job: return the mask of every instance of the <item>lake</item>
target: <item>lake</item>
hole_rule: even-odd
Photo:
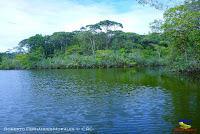
[[[173,128],[178,127],[178,120],[183,119],[192,120],[192,127],[196,128],[200,128],[200,83],[197,78],[193,77],[169,74],[161,69],[128,68],[130,69],[77,69],[55,70],[0,70],[0,132],[7,133],[12,131],[5,131],[5,128],[41,127],[46,128],[54,127],[63,128],[68,128],[64,133],[67,131],[71,133],[146,133],[155,134],[171,133]],[[58,131],[53,131],[58,133]]]

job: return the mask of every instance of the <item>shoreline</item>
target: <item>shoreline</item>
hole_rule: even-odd
[[[52,70],[69,69],[122,69],[139,68],[152,68],[150,69],[162,68],[166,70],[167,72],[175,74],[189,75],[193,75],[200,74],[200,68],[195,69],[191,70],[177,70],[169,69],[171,68],[165,65],[154,65],[156,66],[148,65],[129,65],[123,66],[113,65],[111,66],[87,66],[89,67],[83,66],[66,66],[50,67],[42,67],[26,68],[18,68],[4,69],[0,68],[0,71],[5,70]]]

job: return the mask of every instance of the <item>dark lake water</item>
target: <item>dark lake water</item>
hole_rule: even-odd
[[[192,127],[200,129],[200,82],[195,77],[181,76],[168,74],[159,69],[137,69],[131,68],[129,69],[95,69],[41,70],[20,70],[0,71],[0,133],[10,133],[10,131],[4,131],[6,127],[44,127],[73,128],[78,130],[67,130],[71,133],[117,133],[156,134],[171,133],[173,128],[178,127],[178,119],[185,119],[192,120]],[[61,133],[56,130],[51,133]],[[15,131],[14,133],[24,133]],[[44,132],[36,132],[39,133],[46,133]]]

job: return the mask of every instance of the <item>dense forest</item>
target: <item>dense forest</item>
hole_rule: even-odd
[[[156,20],[150,24],[152,32],[146,35],[140,35],[136,33],[123,32],[123,24],[114,21],[108,20],[101,21],[95,24],[91,24],[80,28],[79,30],[71,32],[56,32],[51,35],[44,35],[37,34],[21,41],[16,49],[16,51],[11,53],[8,52],[4,53],[0,53],[0,69],[38,69],[42,68],[47,69],[70,68],[98,68],[144,66],[165,66],[173,70],[184,72],[195,72],[200,70],[200,2],[195,0],[186,2],[184,4],[173,7],[166,10],[163,17],[163,20]]]

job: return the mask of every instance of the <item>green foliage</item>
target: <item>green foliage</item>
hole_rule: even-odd
[[[142,65],[154,65],[148,59],[152,53],[149,52],[154,51],[153,47],[156,43],[158,46],[161,41],[165,42],[164,41],[159,34],[153,33],[149,35],[141,35],[134,33],[127,33],[117,30],[117,28],[123,28],[123,24],[113,21],[105,20],[95,24],[85,26],[81,28],[81,31],[75,31],[70,33],[66,32],[56,32],[49,36],[43,36],[38,34],[27,39],[23,40],[19,43],[19,47],[23,48],[26,47],[29,51],[26,53],[21,53],[17,54],[15,58],[12,58],[12,62],[8,60],[10,63],[4,63],[13,68],[19,68],[23,69],[36,68],[78,68],[111,67],[120,67]],[[134,56],[133,52],[135,50],[139,52],[141,58],[138,61],[138,56]],[[146,49],[149,45],[149,49],[147,54]],[[14,64],[10,64],[14,62]]]
[[[120,31],[118,28],[123,28],[122,24],[117,22],[108,20],[100,21],[99,23],[87,25],[79,30],[81,31],[67,32],[56,32],[51,35],[43,36],[38,34],[27,39],[22,40],[19,44],[19,50],[23,50],[13,55],[0,55],[0,68],[5,69],[21,69],[44,68],[54,69],[55,68],[85,68],[120,67],[143,66],[170,66],[176,70],[192,70],[200,67],[200,42],[199,17],[200,17],[199,10],[199,5],[198,1],[190,1],[182,5],[169,9],[165,12],[163,21],[157,20],[151,23],[152,33],[145,35],[141,35],[134,33]],[[24,48],[28,48],[25,52]]]
[[[0,69],[14,69],[18,68],[18,64],[15,59],[7,57],[2,57],[2,61],[0,65]]]
[[[199,11],[200,7],[200,2],[198,1],[190,1],[182,5],[171,8],[165,12],[164,17],[164,23],[162,27],[164,29],[164,33],[167,38],[171,43],[171,61],[174,68],[178,70],[190,70],[198,68],[200,68],[200,32],[199,28],[200,24],[199,25],[200,13]]]
[[[31,67],[31,61],[30,63],[28,54],[20,54],[16,55],[16,61],[18,62],[18,66],[23,69],[30,69]]]
[[[69,47],[66,49],[66,55],[79,54],[83,54],[84,52],[83,53],[83,48],[82,48],[78,45],[74,45]]]
[[[1,64],[3,56],[2,52],[1,54],[0,52],[0,64]]]

